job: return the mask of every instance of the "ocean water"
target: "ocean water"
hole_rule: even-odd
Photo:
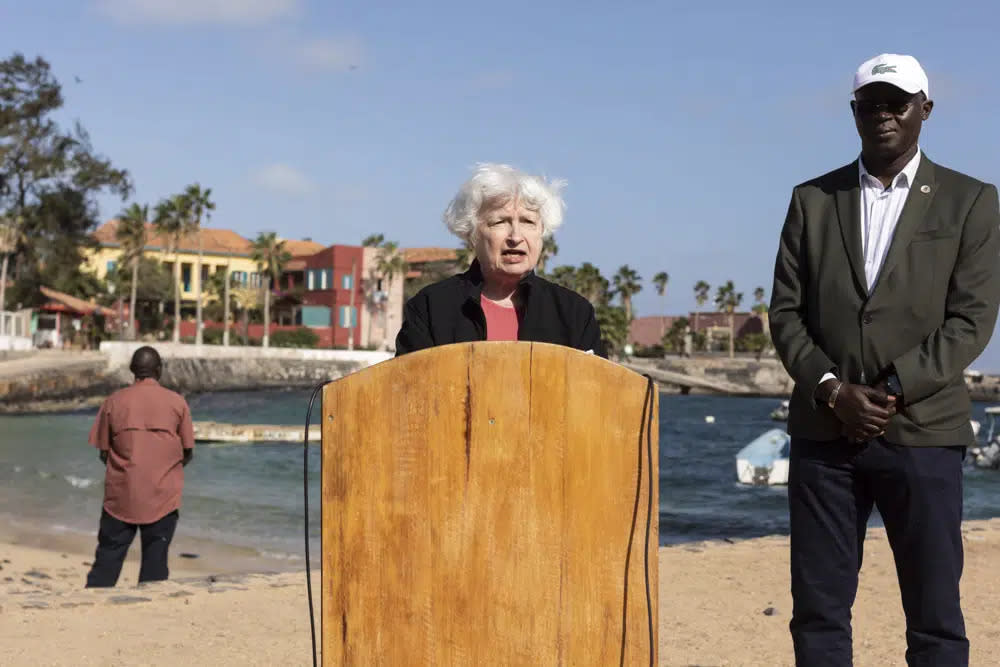
[[[746,487],[735,482],[735,454],[747,442],[777,424],[768,418],[777,401],[770,399],[662,395],[660,403],[660,544],[672,544],[709,539],[742,538],[788,533],[786,494],[784,487]],[[303,454],[301,444],[264,444],[231,446],[198,445],[193,463],[187,467],[180,531],[193,538],[245,549],[266,557],[287,559],[290,565],[303,558]],[[86,440],[95,411],[35,416],[0,416],[0,514],[47,530],[94,536],[103,494],[103,466]],[[196,420],[303,425],[309,392],[299,390],[204,394],[188,399]],[[1000,472],[967,469],[965,507],[966,518],[979,519],[1000,516]],[[312,445],[308,453],[311,556],[319,554],[319,446]],[[976,405],[974,417],[987,425],[982,405]],[[880,523],[876,513],[871,524]]]

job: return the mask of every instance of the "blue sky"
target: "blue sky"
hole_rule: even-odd
[[[714,286],[731,278],[750,303],[755,286],[770,287],[773,258],[790,191],[796,183],[853,160],[859,149],[848,106],[851,76],[858,63],[881,52],[912,53],[928,71],[935,108],[921,144],[932,159],[985,180],[1000,183],[996,41],[1000,10],[987,0],[957,4],[916,1],[897,6],[855,3],[633,2],[386,2],[282,0],[0,0],[0,41],[7,50],[46,57],[66,90],[65,120],[79,119],[90,132],[96,148],[133,173],[138,201],[152,203],[195,180],[213,189],[218,208],[211,224],[251,236],[266,230],[327,243],[357,243],[368,233],[381,232],[405,246],[457,244],[440,223],[440,212],[476,161],[502,161],[567,180],[567,221],[560,233],[558,263],[595,262],[608,276],[626,262],[648,281],[636,303],[638,314],[678,313],[694,308],[692,285],[701,278]],[[976,367],[1000,371],[1000,341],[995,339]],[[657,296],[648,280],[660,269],[671,274],[666,298]],[[102,201],[102,217],[112,217],[121,207],[112,199]]]

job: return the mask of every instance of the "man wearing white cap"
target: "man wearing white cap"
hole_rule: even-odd
[[[787,427],[792,438],[788,488],[791,537],[792,634],[797,665],[852,665],[851,608],[855,600],[867,521],[877,506],[893,550],[906,620],[908,665],[967,665],[969,649],[958,590],[962,569],[962,466],[966,447],[975,442],[970,423],[971,404],[962,373],[983,351],[993,332],[1000,300],[1000,206],[996,187],[933,163],[918,146],[921,129],[933,110],[927,77],[919,63],[909,55],[883,54],[862,64],[855,73],[851,106],[861,143],[860,159],[794,188],[780,239],[770,309],[770,327],[776,351],[795,382]]]

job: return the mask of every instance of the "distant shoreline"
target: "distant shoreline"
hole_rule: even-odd
[[[344,358],[334,357],[331,350],[256,350],[250,358],[230,348],[206,346],[200,351],[192,345],[164,344],[165,367],[163,385],[187,396],[227,391],[306,390],[325,380],[335,379],[387,358],[385,354],[366,360],[357,353],[345,353]],[[117,344],[104,353],[64,353],[47,367],[15,359],[0,364],[0,414],[21,415],[70,413],[94,409],[112,392],[129,384],[132,378],[122,362],[128,355],[127,344]],[[769,398],[779,401],[791,397],[793,382],[778,360],[771,358],[704,356],[691,358],[630,358],[620,363],[636,372],[648,372],[653,376],[664,396],[680,394]],[[982,375],[967,384],[973,401],[1000,404],[1000,376]]]

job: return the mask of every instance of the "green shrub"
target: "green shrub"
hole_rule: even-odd
[[[300,327],[294,330],[283,330],[275,332],[270,335],[269,341],[270,345],[277,347],[300,348],[315,348],[319,342],[319,336],[312,329],[305,327]]]

